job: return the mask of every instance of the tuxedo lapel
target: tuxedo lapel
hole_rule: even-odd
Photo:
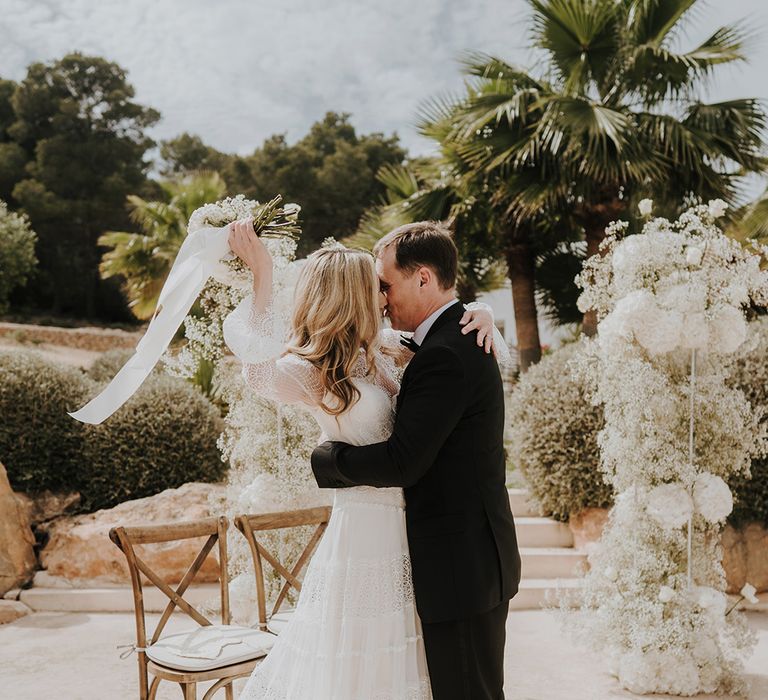
[[[434,333],[449,322],[454,322],[458,327],[458,323],[464,312],[464,307],[462,303],[458,301],[445,310],[434,322],[428,331],[423,341],[419,347],[423,347]],[[409,363],[404,372],[401,382],[401,388],[396,401],[396,411],[399,410],[402,399],[407,390],[410,373],[411,363]]]

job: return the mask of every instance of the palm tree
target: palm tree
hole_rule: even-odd
[[[484,204],[484,199],[476,196],[465,188],[459,179],[454,178],[441,160],[423,158],[412,161],[407,165],[385,164],[377,174],[377,180],[386,187],[383,203],[364,212],[354,235],[344,239],[345,244],[372,249],[378,239],[400,225],[422,220],[438,220],[447,222],[452,230],[459,252],[459,270],[456,291],[463,302],[474,301],[479,293],[495,289],[503,285],[506,272],[505,266],[495,255],[497,245],[492,241],[494,228],[491,222],[492,213]]]
[[[544,202],[539,209],[530,211],[526,217],[513,216],[511,202],[519,189],[546,181],[546,173],[537,165],[512,173],[503,168],[476,167],[474,159],[477,148],[484,148],[491,134],[487,127],[457,137],[456,132],[464,126],[467,97],[460,99],[434,99],[421,109],[419,132],[440,144],[441,155],[439,163],[441,169],[449,174],[453,186],[457,191],[471,193],[475,207],[490,213],[483,227],[486,244],[493,245],[494,255],[505,261],[512,292],[519,367],[522,372],[542,358],[538,319],[538,305],[552,318],[571,323],[573,314],[566,310],[569,295],[571,299],[570,307],[575,305],[575,285],[563,295],[564,285],[551,274],[565,269],[575,269],[574,263],[579,264],[578,252],[564,245],[573,241],[573,229],[569,216],[556,212],[548,212]],[[525,137],[525,124],[518,122],[497,126],[497,130],[518,131],[514,138],[519,139]],[[471,86],[467,95],[474,94]],[[526,116],[531,117],[532,106]]]
[[[143,320],[149,318],[154,313],[160,292],[187,232],[187,223],[194,210],[205,204],[222,198],[227,190],[224,181],[217,173],[198,173],[178,180],[169,180],[158,183],[167,196],[167,201],[147,201],[135,195],[128,196],[131,219],[142,229],[143,233],[121,232],[107,232],[98,239],[98,245],[113,248],[103,254],[100,270],[103,279],[120,274],[125,280],[124,288],[129,300],[129,306],[136,317]]]
[[[488,55],[474,54],[466,58],[466,71],[473,79],[466,96],[453,105],[451,130],[446,134],[465,166],[463,177],[472,180],[494,177],[503,184],[494,196],[506,205],[512,241],[531,220],[569,214],[585,238],[587,257],[598,253],[607,223],[627,215],[635,201],[649,195],[669,214],[695,199],[721,198],[732,204],[738,201],[741,175],[765,170],[761,134],[766,124],[766,112],[755,98],[708,104],[699,100],[702,86],[717,66],[744,60],[745,32],[734,26],[722,27],[691,51],[677,52],[673,45],[684,30],[696,0],[528,0],[533,11],[532,24],[533,45],[542,52],[541,71],[534,75]],[[584,332],[594,334],[597,319],[590,314],[584,318]],[[514,243],[510,255],[529,255]]]

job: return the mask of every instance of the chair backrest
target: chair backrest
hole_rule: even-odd
[[[301,591],[301,583],[299,578],[327,527],[331,512],[331,506],[319,507],[252,515],[246,514],[235,517],[234,521],[236,526],[244,535],[249,545],[253,560],[258,606],[259,625],[262,630],[267,628],[266,595],[263,563],[265,559],[284,581],[269,616],[275,615],[285,600],[291,588]],[[317,525],[306,546],[292,565],[285,565],[259,541],[257,533],[281,529],[305,526]]]
[[[137,647],[140,652],[147,647],[146,623],[143,593],[142,574],[169,599],[168,603],[148,644],[154,644],[160,637],[174,609],[178,608],[202,626],[214,624],[183,597],[185,593],[213,548],[218,543],[218,559],[221,605],[221,623],[230,624],[227,536],[228,520],[223,516],[196,520],[148,526],[116,527],[110,530],[109,537],[126,556],[132,583],[137,631]],[[137,553],[135,545],[161,543],[189,539],[207,536],[206,541],[175,589],[160,577]]]

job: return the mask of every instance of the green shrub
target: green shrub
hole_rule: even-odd
[[[38,263],[35,253],[36,234],[31,230],[28,218],[24,215],[20,215],[9,211],[5,202],[0,199],[0,313],[5,313],[8,309],[8,299],[12,290],[16,287],[24,285],[33,273]]]
[[[567,520],[570,514],[586,507],[608,507],[612,501],[612,487],[604,482],[599,466],[599,450],[596,437],[603,424],[602,408],[593,406],[586,397],[585,387],[569,371],[568,362],[581,347],[581,343],[572,343],[548,355],[522,375],[512,394],[510,405],[510,450],[512,458],[526,480],[529,490],[548,515],[560,520]]]
[[[109,382],[123,366],[134,354],[136,350],[130,349],[117,348],[101,353],[86,371],[89,377],[96,382],[103,383]],[[153,373],[158,371],[156,367]]]
[[[121,409],[99,426],[84,425],[67,415],[98,393],[102,385],[78,370],[53,363],[32,352],[0,352],[0,459],[6,466],[14,490],[33,492],[49,489],[80,491],[85,510],[109,507],[125,500],[151,495],[190,481],[215,481],[222,478],[227,468],[215,444],[224,427],[218,411],[194,386],[183,380],[153,373],[134,396]],[[94,376],[111,378],[114,374],[106,358],[96,370]],[[116,352],[111,357],[118,366],[122,364]]]
[[[54,363],[33,352],[25,351],[0,351],[0,460],[5,464],[12,487],[17,491],[76,490],[79,484],[83,434],[83,425],[66,414],[80,407],[94,391],[95,385],[77,369]]]
[[[768,407],[768,318],[763,317],[750,325],[754,340],[751,347],[736,359],[733,374],[734,384],[743,390],[752,405],[766,411]],[[735,502],[734,509],[728,521],[737,526],[755,521],[768,525],[768,458],[753,459],[750,479],[740,478],[731,483]],[[762,420],[768,420],[767,414]]]
[[[193,481],[218,481],[224,476],[226,469],[216,444],[223,427],[219,412],[198,390],[183,380],[157,374],[148,378],[137,393],[116,413],[101,426],[87,426],[81,474],[84,505],[90,510],[109,507],[123,501],[143,497]]]

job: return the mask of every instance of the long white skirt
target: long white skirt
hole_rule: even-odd
[[[308,567],[295,612],[265,660],[255,669],[240,697],[252,700],[432,700],[420,622],[415,608],[401,489],[356,488],[337,490],[329,525]]]

